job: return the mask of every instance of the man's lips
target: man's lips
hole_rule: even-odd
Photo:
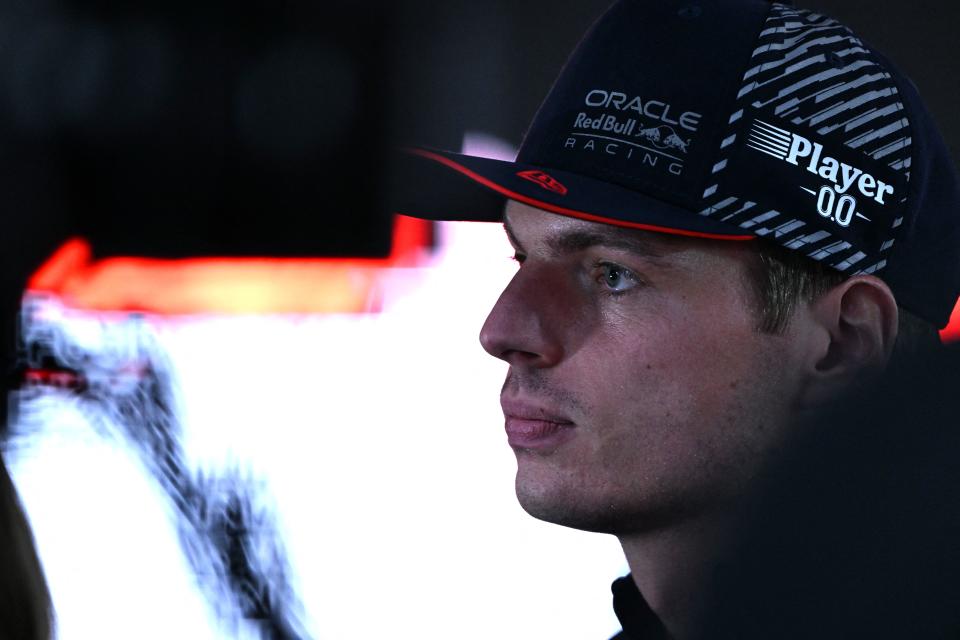
[[[505,427],[510,446],[515,448],[530,449],[553,449],[569,435],[575,424],[565,416],[549,409],[532,404],[502,399],[501,403],[505,418]]]

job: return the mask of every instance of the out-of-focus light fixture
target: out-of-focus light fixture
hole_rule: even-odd
[[[74,308],[92,310],[142,311],[167,315],[209,313],[358,313],[379,311],[382,289],[378,283],[389,269],[421,266],[427,258],[431,240],[431,222],[398,215],[394,220],[392,250],[386,258],[270,258],[207,257],[169,260],[139,257],[110,257],[94,261],[90,244],[82,238],[70,239],[34,274],[28,285],[28,292],[54,294]]]

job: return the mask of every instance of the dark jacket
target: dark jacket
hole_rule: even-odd
[[[847,638],[960,638],[960,361],[960,349],[953,347],[893,367],[884,378],[848,396],[802,427],[758,484],[759,490],[747,510],[739,538],[719,557],[713,579],[705,591],[712,603],[702,624],[702,638],[775,638],[779,640]]]
[[[707,613],[698,623],[700,639],[847,639],[960,638],[960,347],[952,347],[894,366],[886,376],[838,401],[801,427],[754,484],[755,491],[746,502],[739,532],[731,546],[719,550],[703,591]],[[614,582],[614,607],[624,629],[618,640],[658,640],[667,636],[629,578]]]
[[[613,582],[611,588],[613,595],[613,607],[623,630],[611,640],[666,640],[668,636],[664,627],[642,597],[631,576],[627,575]]]

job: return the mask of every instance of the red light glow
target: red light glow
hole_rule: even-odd
[[[946,327],[940,331],[940,337],[942,342],[946,343],[960,340],[960,302],[958,302],[953,311]]]
[[[69,239],[33,276],[27,286],[29,292],[55,294],[75,309],[140,311],[165,315],[208,313],[254,314],[259,313],[358,313],[379,311],[381,301],[379,283],[385,271],[393,268],[418,266],[423,261],[430,238],[430,222],[399,215],[395,217],[391,255],[382,259],[350,258],[204,258],[169,260],[134,257],[113,257],[93,262],[90,244],[82,238]]]

